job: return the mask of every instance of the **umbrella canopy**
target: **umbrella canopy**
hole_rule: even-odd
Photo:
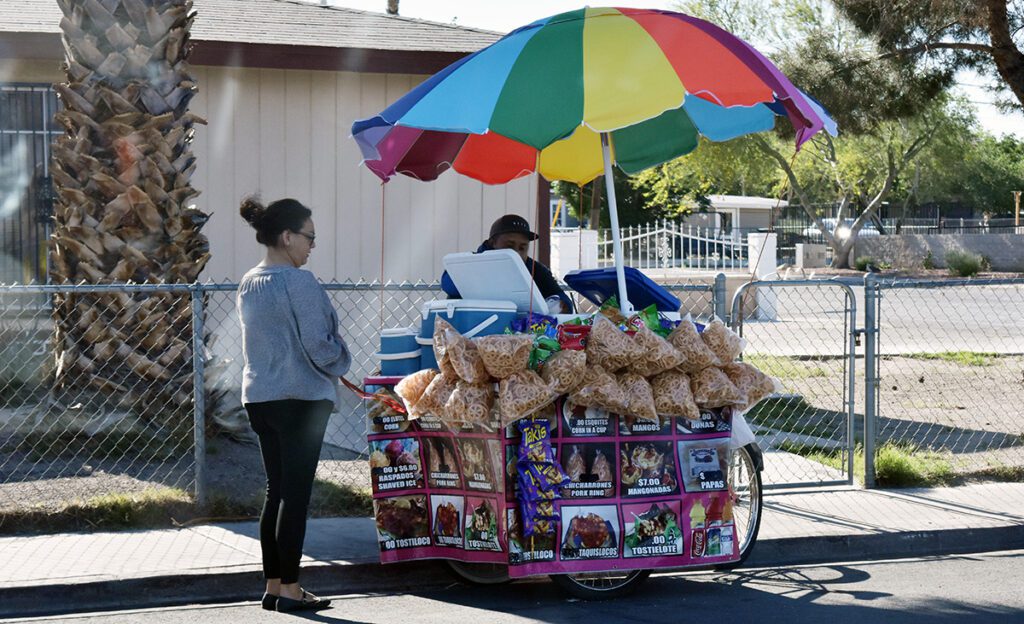
[[[643,9],[585,8],[538,21],[518,29],[488,47],[443,69],[373,118],[355,122],[351,130],[363,153],[365,165],[385,181],[398,172],[422,180],[433,180],[449,168],[486,183],[499,184],[536,172],[548,179],[584,183],[604,173],[601,133],[609,133],[610,159],[624,171],[632,174],[695,150],[700,134],[716,142],[773,128],[777,116],[786,116],[795,130],[797,147],[823,128],[835,133],[835,126],[819,105],[796,88],[772,63],[745,42],[709,22],[675,12]]]

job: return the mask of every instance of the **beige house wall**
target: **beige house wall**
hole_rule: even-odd
[[[217,281],[236,280],[262,257],[253,232],[238,215],[239,200],[252,193],[267,201],[291,196],[312,207],[318,239],[308,267],[323,280],[375,280],[380,276],[382,257],[382,195],[384,242],[383,265],[385,279],[395,281],[437,280],[441,272],[441,257],[448,252],[475,250],[495,218],[507,213],[519,213],[535,224],[536,176],[499,186],[488,186],[449,171],[433,182],[425,183],[397,175],[383,189],[379,179],[359,164],[361,156],[349,132],[352,121],[376,114],[427,77],[410,75],[215,67],[193,67],[200,89],[192,104],[192,111],[209,121],[207,126],[197,126],[194,151],[198,161],[192,183],[202,193],[196,200],[197,207],[213,215],[203,230],[211,241],[212,259],[200,278]],[[61,79],[59,68],[53,62],[0,61],[0,81],[52,83]]]

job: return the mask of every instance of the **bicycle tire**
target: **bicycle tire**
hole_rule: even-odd
[[[479,563],[470,563],[454,560],[445,560],[449,568],[459,579],[473,585],[500,585],[511,581],[508,571],[508,566],[503,564]]]
[[[733,502],[733,513],[737,538],[739,542],[739,560],[715,566],[715,570],[732,570],[742,565],[748,558],[756,542],[762,517],[763,495],[761,475],[758,462],[753,453],[760,453],[759,449],[751,449],[751,444],[734,450],[730,461],[728,481]]]
[[[574,597],[586,600],[604,600],[622,597],[630,594],[645,580],[650,576],[652,570],[627,570],[606,572],[550,575],[551,579],[561,588]]]

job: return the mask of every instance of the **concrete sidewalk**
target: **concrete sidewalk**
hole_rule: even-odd
[[[0,618],[89,610],[258,599],[261,593],[259,545],[254,521],[163,530],[0,538]],[[776,566],[849,560],[991,551],[1024,547],[1024,484],[995,483],[949,488],[878,491],[853,488],[777,491],[766,494],[761,531],[748,566]],[[314,592],[330,594],[417,589],[453,582],[437,561],[383,566],[379,564],[374,524],[371,518],[311,519],[307,532],[304,583]]]

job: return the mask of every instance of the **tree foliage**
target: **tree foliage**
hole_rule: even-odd
[[[1003,100],[1004,107],[1024,108],[1024,0],[835,0],[836,8],[864,33],[873,38],[884,53],[880,58],[905,58],[917,61],[920,68],[973,69],[992,80],[990,89],[999,93],[1006,86],[1017,101]]]

